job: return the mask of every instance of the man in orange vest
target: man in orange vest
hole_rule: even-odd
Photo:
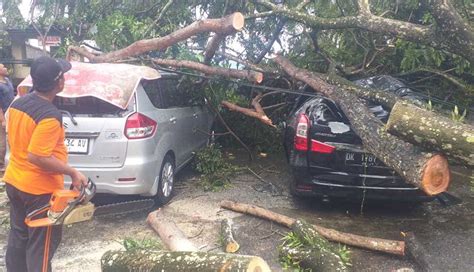
[[[10,107],[7,123],[8,141],[10,148],[10,159],[5,174],[6,191],[10,201],[10,230],[5,260],[8,272],[14,272],[51,271],[51,260],[59,244],[62,234],[62,226],[52,226],[36,228],[28,228],[24,221],[27,214],[47,204],[53,192],[64,188],[64,181],[63,174],[71,177],[73,186],[77,189],[87,184],[87,178],[81,173],[67,164],[67,150],[64,144],[65,132],[62,123],[62,114],[52,103],[56,95],[64,89],[64,73],[71,69],[71,64],[64,60],[56,60],[49,57],[38,57],[32,64],[30,73],[33,83],[32,92],[14,101]]]

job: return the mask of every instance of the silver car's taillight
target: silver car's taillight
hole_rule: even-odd
[[[157,123],[152,119],[140,113],[135,113],[128,117],[125,125],[125,129],[124,134],[129,139],[141,139],[151,137],[155,132],[157,127]]]

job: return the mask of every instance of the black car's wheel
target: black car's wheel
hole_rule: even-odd
[[[160,169],[159,178],[158,190],[157,194],[155,198],[155,203],[158,205],[163,205],[167,203],[171,200],[173,192],[174,186],[174,181],[175,167],[173,158],[169,155],[166,155],[163,161]]]

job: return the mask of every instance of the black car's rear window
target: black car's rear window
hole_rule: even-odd
[[[92,116],[115,115],[120,115],[126,111],[116,106],[92,96],[88,96],[84,97],[73,98],[55,97],[54,103],[60,110],[64,110],[74,115],[87,115]]]

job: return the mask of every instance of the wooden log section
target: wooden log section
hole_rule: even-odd
[[[102,256],[101,265],[103,272],[126,272],[130,271],[151,272],[197,272],[195,271],[204,272],[269,272],[271,271],[267,263],[261,257],[219,253],[179,251],[173,252],[142,250],[136,250],[134,251],[108,251]]]
[[[318,233],[325,238],[332,241],[342,243],[348,245],[371,250],[402,256],[405,254],[405,243],[402,241],[398,241],[375,238],[346,233],[316,225],[312,225]],[[271,211],[254,205],[252,205],[230,201],[222,201],[220,204],[221,207],[233,211],[251,215],[272,221],[283,225],[289,228],[294,224],[296,220],[290,217],[280,214]]]
[[[311,250],[311,254],[314,255],[313,260],[315,263],[310,266],[317,269],[312,271],[348,271],[348,268],[341,259],[340,256],[335,253],[330,243],[316,231],[314,227],[308,223],[302,220],[296,220],[294,224],[291,227],[296,236]]]
[[[147,218],[147,223],[156,231],[167,248],[172,251],[197,251],[198,249],[181,231],[176,225],[173,221],[172,221],[163,213],[161,209],[155,211],[150,213]]]
[[[350,121],[352,128],[361,139],[365,148],[388,166],[392,168],[409,183],[421,189],[428,195],[435,195],[446,191],[450,181],[450,172],[446,157],[439,154],[424,153],[411,144],[401,140],[385,131],[384,124],[371,113],[363,100],[357,97],[355,93],[329,84],[308,70],[297,68],[290,61],[280,56],[278,56],[273,59],[287,74],[296,79],[304,82],[311,86],[314,90],[320,92],[339,104],[340,107]]]
[[[292,248],[288,246],[283,246],[279,248],[279,257],[284,258],[290,257],[292,261],[297,262],[301,268],[311,271],[315,271],[322,272],[326,271],[330,272],[335,271],[349,271],[347,270],[323,269],[320,264],[323,260],[316,254],[315,255],[312,248],[305,247],[297,248]]]
[[[467,165],[474,166],[474,127],[471,125],[455,122],[448,118],[426,110],[423,115],[420,115],[419,108],[407,102],[397,102],[392,109],[386,127],[388,132],[404,140],[429,149],[440,151],[449,156]]]
[[[187,39],[197,34],[206,32],[223,33],[232,33],[235,31],[240,31],[244,26],[244,17],[241,13],[237,12],[222,18],[214,19],[205,19],[196,21],[189,25],[163,37],[156,38],[137,41],[125,48],[97,56],[79,47],[72,46],[68,48],[68,59],[71,57],[71,51],[86,57],[92,62],[112,62],[146,53],[150,51],[161,50],[179,42]]]
[[[207,74],[223,76],[233,78],[241,78],[246,79],[251,82],[260,83],[263,81],[263,73],[250,70],[242,70],[220,67],[214,67],[210,66],[197,62],[190,61],[184,60],[160,59],[152,59],[153,62],[159,65],[169,66],[179,68],[187,68],[199,71]]]
[[[225,252],[230,253],[234,253],[238,251],[240,247],[240,246],[235,240],[233,236],[232,229],[232,223],[231,219],[223,219],[221,223],[221,236],[223,245]]]

